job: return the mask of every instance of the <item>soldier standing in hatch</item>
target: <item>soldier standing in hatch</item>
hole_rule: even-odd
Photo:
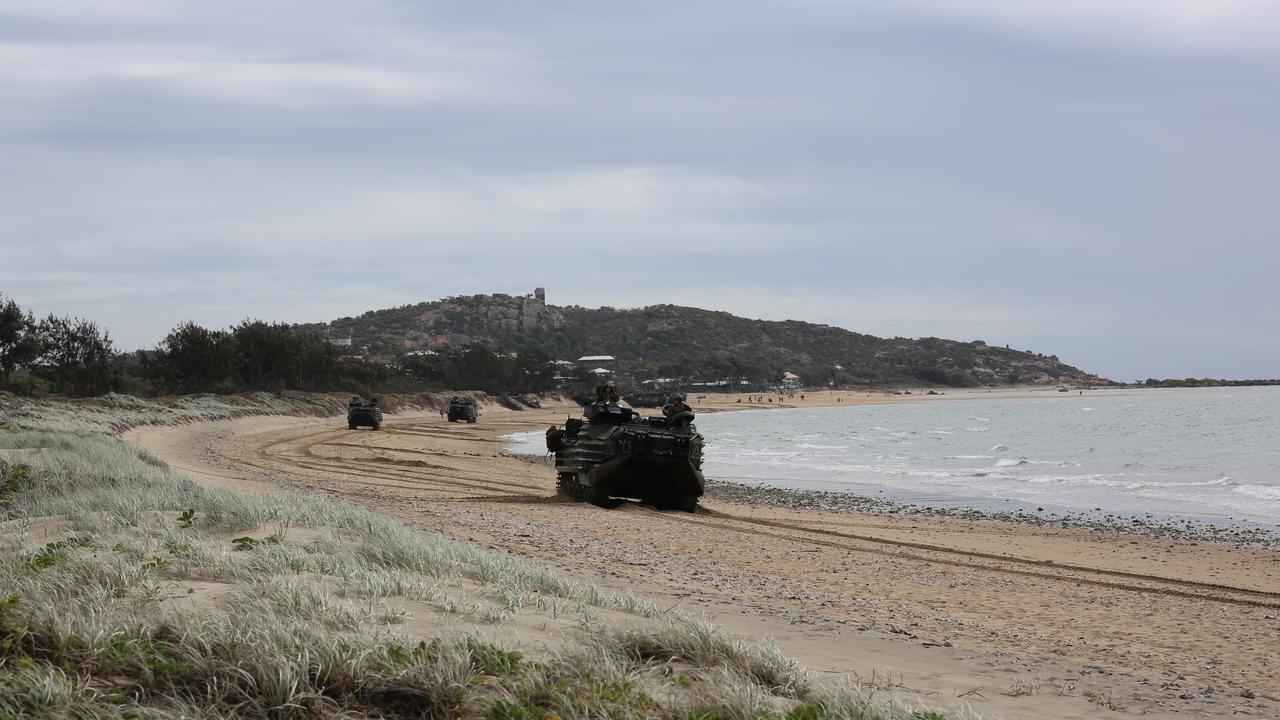
[[[670,398],[670,402],[664,406],[662,411],[664,416],[669,419],[681,412],[692,412],[692,408],[685,403],[685,394],[681,393],[673,393]]]
[[[609,406],[617,406],[619,402],[619,397],[616,386],[611,380],[605,384],[596,387],[596,393],[595,398],[592,404],[586,408],[585,415],[589,420],[604,410],[606,413]]]
[[[687,430],[695,416],[692,409],[685,401],[685,396],[682,392],[671,395],[671,402],[663,408],[663,413],[667,420],[668,426],[674,429]]]
[[[609,405],[618,405],[619,401],[619,396],[616,385],[613,381],[609,381],[603,385],[597,388],[597,393],[596,402],[603,403]]]

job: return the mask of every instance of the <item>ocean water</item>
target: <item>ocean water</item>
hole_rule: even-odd
[[[710,478],[783,487],[845,491],[931,504],[986,507],[1030,504],[1056,510],[1141,514],[1280,525],[1280,387],[1147,390],[1102,390],[1020,399],[982,393],[962,393],[899,404],[703,414],[696,423],[706,440],[704,471]]]

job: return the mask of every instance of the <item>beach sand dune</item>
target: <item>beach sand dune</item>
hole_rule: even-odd
[[[627,501],[610,510],[556,500],[550,463],[505,455],[499,436],[564,421],[577,408],[561,406],[521,412],[487,409],[478,425],[449,424],[436,415],[389,417],[382,432],[349,431],[333,419],[263,418],[135,430],[128,435],[203,483],[263,491],[285,486],[332,493],[426,527],[546,561],[566,573],[611,588],[632,590],[668,606],[709,614],[730,631],[751,638],[773,637],[784,652],[818,671],[852,673],[887,692],[945,707],[967,706],[990,716],[1092,718],[1115,711],[1159,717],[1250,715],[1280,717],[1280,670],[1273,661],[1280,631],[1280,554],[1273,550],[997,522],[807,511],[706,501],[698,515],[662,512]],[[841,402],[882,402],[886,396],[849,393]],[[698,409],[741,409],[731,396]],[[831,404],[836,396],[806,394],[805,404]]]

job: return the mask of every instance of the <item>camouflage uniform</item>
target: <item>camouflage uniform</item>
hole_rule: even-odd
[[[619,402],[619,398],[616,387],[613,382],[609,382],[604,385],[597,386],[595,399],[591,405],[587,407],[584,414],[589,420],[601,412],[607,412],[608,407],[613,406],[617,406]]]
[[[692,413],[692,409],[685,401],[685,395],[681,393],[671,395],[671,401],[662,408],[663,416],[669,419],[682,412],[688,412]]]

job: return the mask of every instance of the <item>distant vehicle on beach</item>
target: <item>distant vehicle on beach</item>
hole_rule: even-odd
[[[661,407],[664,403],[666,398],[664,393],[656,392],[640,392],[628,394],[623,398],[628,404],[634,408],[656,408]]]
[[[474,401],[466,398],[455,397],[451,399],[447,413],[449,422],[455,422],[464,421],[470,424],[476,423],[478,418],[478,407]]]
[[[354,430],[360,427],[369,427],[375,431],[379,430],[383,419],[383,414],[376,398],[371,399],[369,403],[364,403],[357,397],[353,397],[348,405],[347,421],[349,430]]]

